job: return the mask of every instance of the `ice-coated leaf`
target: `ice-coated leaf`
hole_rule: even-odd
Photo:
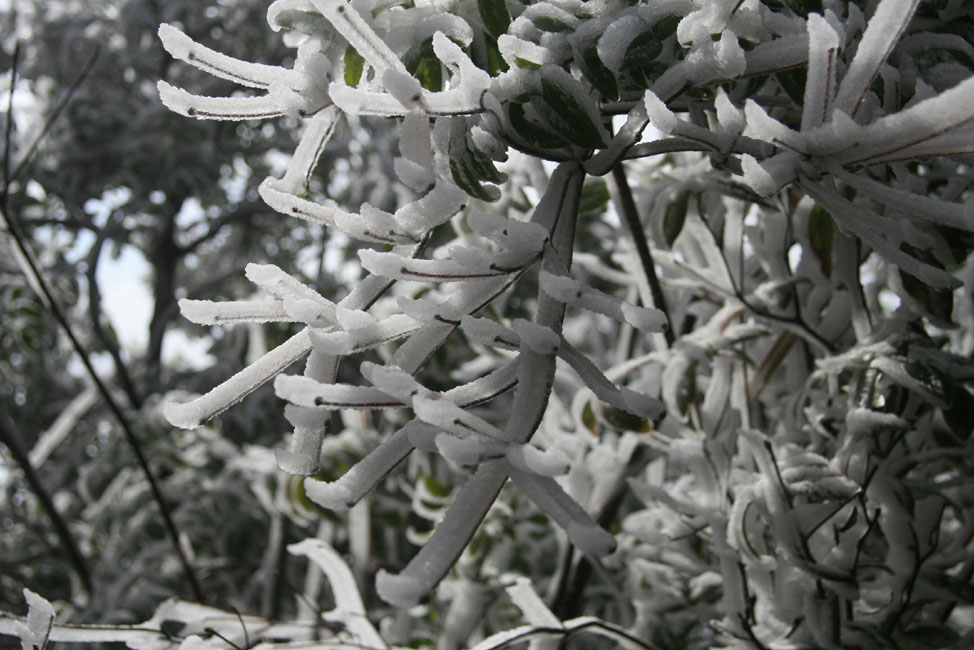
[[[809,48],[808,70],[801,125],[803,131],[808,130],[820,125],[828,119],[835,88],[840,40],[839,36],[825,18],[817,14],[810,14],[808,18]]]
[[[556,448],[541,450],[529,444],[510,445],[505,453],[505,457],[512,466],[523,472],[533,473],[540,476],[551,477],[567,474],[571,467],[568,457],[560,450]]]
[[[403,206],[396,211],[395,216],[397,222],[402,230],[418,239],[430,230],[446,222],[466,206],[468,202],[467,194],[459,188],[446,180],[439,178],[431,191],[421,198]]]
[[[308,352],[312,347],[307,328],[304,329],[264,355],[259,359],[205,394],[189,402],[180,404],[169,402],[163,405],[163,414],[173,426],[186,429],[196,428],[206,421],[225,410],[282,371]]]
[[[610,381],[590,359],[564,340],[559,350],[559,356],[569,364],[599,400],[642,417],[646,417],[655,421],[660,419],[665,411],[664,407],[661,401],[623,387],[619,388]]]
[[[240,322],[254,322],[258,323],[273,322],[288,322],[292,320],[291,316],[286,311],[282,302],[278,301],[247,301],[215,302],[207,300],[197,300],[181,299],[178,304],[182,315],[192,322],[199,324],[210,325]]]
[[[354,576],[340,554],[320,539],[308,538],[297,543],[291,544],[286,548],[293,555],[307,557],[319,567],[325,575],[335,600],[337,609],[342,610],[365,617],[366,611]]]
[[[464,316],[461,320],[461,327],[466,335],[472,340],[494,346],[499,345],[508,349],[516,349],[520,344],[520,339],[514,331],[492,320],[485,318],[478,318],[470,316]]]
[[[330,106],[315,114],[313,118],[307,123],[296,148],[287,166],[284,176],[274,185],[278,191],[296,194],[306,191],[309,178],[316,166],[322,152],[334,132],[340,117],[340,112],[337,107]]]
[[[481,464],[474,474],[462,488],[428,541],[400,574],[394,576],[381,569],[376,577],[376,587],[381,598],[388,603],[402,607],[413,606],[444,577],[458,558],[489,509],[507,478],[505,463],[499,460],[492,460]]]
[[[296,217],[315,223],[331,227],[335,225],[334,217],[335,213],[334,209],[296,196],[282,187],[277,179],[268,177],[259,185],[258,190],[261,197],[271,208],[285,215]]]
[[[412,406],[418,418],[428,423],[442,428],[460,437],[467,437],[471,435],[478,435],[503,441],[503,436],[498,429],[481,418],[461,408],[445,397],[435,395],[415,395],[412,400]]]
[[[285,417],[294,428],[290,441],[288,449],[275,449],[275,456],[279,467],[290,474],[297,475],[310,475],[318,471],[326,424],[327,412],[322,409],[315,409],[297,406],[290,404],[285,407]]]
[[[23,588],[23,594],[28,606],[28,612],[25,621],[16,627],[21,640],[22,650],[42,650],[46,648],[51,631],[54,624],[55,614],[54,609],[50,602],[27,588]]]
[[[550,628],[562,628],[562,623],[551,611],[534,589],[529,579],[520,576],[513,584],[504,589],[513,602],[521,611],[529,623],[538,626]]]
[[[404,459],[411,453],[414,447],[410,439],[412,435],[434,434],[438,431],[427,424],[417,421],[412,421],[392,434],[334,482],[326,482],[311,478],[305,479],[305,490],[308,497],[320,506],[335,510],[345,510],[351,507],[371,491]]]
[[[314,303],[329,321],[335,321],[335,304],[304,283],[272,264],[263,264],[249,263],[245,268],[245,275],[249,280],[262,289],[283,300],[306,300]]]
[[[858,48],[838,88],[833,105],[836,110],[840,110],[854,118],[867,91],[912,18],[920,0],[881,0],[871,18],[858,44]]]
[[[663,331],[667,326],[666,315],[654,308],[637,307],[612,296],[582,284],[567,276],[556,275],[542,270],[540,277],[540,285],[543,291],[560,302],[581,307],[630,324],[638,329],[649,331]]]
[[[163,81],[159,81],[157,85],[161,100],[166,107],[179,114],[200,119],[229,120],[248,120],[282,116],[285,108],[274,98],[269,95],[250,97],[210,97],[194,95]]]
[[[400,59],[385,43],[351,5],[343,0],[310,0],[311,4],[335,26],[335,28],[380,75],[389,68],[406,75],[406,71]]]
[[[550,328],[535,323],[524,319],[515,319],[512,324],[513,328],[519,339],[519,347],[526,347],[535,353],[541,355],[552,355],[556,353],[561,343],[559,335]]]
[[[294,404],[309,407],[323,407],[329,409],[355,408],[364,409],[377,409],[403,405],[401,401],[375,388],[343,384],[329,384],[321,383],[303,376],[291,375],[278,375],[274,382],[275,390],[278,396]]]
[[[939,94],[917,103],[904,110],[878,119],[863,127],[857,141],[850,143],[855,145],[835,156],[836,160],[846,165],[862,163],[870,164],[881,159],[899,160],[923,156],[946,155],[957,152],[974,151],[973,136],[963,128],[974,120],[974,76]],[[927,141],[936,141],[941,148],[939,154],[936,147],[931,150],[918,150]],[[955,132],[960,136],[955,142],[950,136]]]
[[[428,282],[456,282],[478,278],[494,277],[504,275],[504,271],[485,269],[474,271],[453,260],[425,260],[406,258],[391,252],[383,252],[366,249],[360,249],[359,255],[363,268],[377,275],[394,279]]]
[[[512,481],[567,533],[570,541],[582,552],[599,556],[611,554],[615,550],[617,545],[614,537],[595,523],[587,513],[568,495],[554,479],[523,471],[510,467],[510,474]]]
[[[364,327],[349,331],[336,331],[326,332],[311,330],[309,334],[309,338],[314,348],[327,354],[344,355],[375,347],[383,343],[407,336],[420,327],[420,323],[403,314],[395,314],[377,322],[374,326]]]

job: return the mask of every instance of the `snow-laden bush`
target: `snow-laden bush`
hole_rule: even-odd
[[[348,510],[346,542],[358,580],[331,546],[313,538],[289,547],[325,570],[335,609],[285,623],[169,600],[144,626],[92,630],[52,624],[50,605],[30,592],[28,618],[0,622],[29,648],[48,640],[124,640],[131,648],[284,646],[322,637],[321,647],[380,647],[436,638],[439,647],[498,648],[529,640],[535,649],[592,633],[627,647],[870,648],[967,647],[974,633],[971,430],[974,330],[969,264],[974,221],[968,164],[974,149],[974,53],[967,2],[718,0],[405,2],[276,0],[267,20],[296,50],[293,65],[282,67],[231,59],[164,24],[158,34],[171,56],[251,90],[228,97],[202,97],[161,80],[158,91],[169,109],[197,119],[246,120],[286,117],[304,121],[302,137],[282,176],[264,180],[260,196],[274,211],[329,228],[337,247],[357,247],[357,264],[340,295],[322,295],[295,270],[255,262],[245,270],[256,294],[236,301],[182,300],[182,315],[199,324],[285,323],[294,334],[209,393],[163,408],[173,426],[195,429],[270,381],[294,432],[276,462],[295,476],[309,517]],[[398,130],[397,153],[376,136],[372,177],[347,179],[316,164],[336,132],[381,133]],[[328,200],[328,186],[349,182],[382,189],[357,207]],[[410,531],[369,529],[373,506]],[[341,471],[333,457],[350,451],[358,460]],[[410,610],[391,610],[370,597],[372,573],[380,601]],[[184,623],[179,633],[160,632],[163,620]],[[402,535],[422,548],[404,559]],[[537,508],[565,532],[554,537]],[[420,520],[436,522],[430,534],[415,529]]]

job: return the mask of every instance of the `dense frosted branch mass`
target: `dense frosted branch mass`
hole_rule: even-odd
[[[974,217],[969,166],[974,158],[974,57],[968,2],[944,1],[518,0],[379,2],[374,0],[276,0],[266,11],[270,26],[295,48],[290,66],[238,61],[164,23],[158,34],[170,56],[243,89],[213,98],[159,80],[159,97],[172,111],[201,120],[295,120],[302,133],[289,162],[259,184],[259,196],[276,215],[324,233],[321,258],[341,257],[332,280],[311,281],[305,266],[247,265],[248,294],[217,303],[200,296],[178,301],[184,318],[207,326],[268,328],[281,342],[203,395],[162,407],[169,424],[196,429],[265,384],[271,384],[294,431],[276,457],[310,519],[322,508],[345,514],[350,556],[359,561],[380,545],[395,561],[349,569],[333,548],[311,538],[287,548],[322,568],[335,596],[336,639],[382,644],[359,590],[399,607],[423,607],[432,593],[450,603],[440,647],[498,648],[536,634],[532,648],[586,631],[638,647],[870,648],[898,639],[911,649],[934,626],[956,647],[973,611],[935,594],[971,587],[970,422],[974,316],[970,291]],[[470,631],[503,587],[530,625],[479,637]],[[366,522],[374,506],[407,529],[408,547],[373,535]],[[25,641],[37,638],[44,603],[29,594],[30,615],[12,624]],[[534,561],[547,603],[519,577]],[[569,617],[589,610],[627,623]],[[118,627],[108,638],[129,642],[132,632]],[[275,637],[303,641],[304,629]],[[71,636],[54,625],[50,639]]]

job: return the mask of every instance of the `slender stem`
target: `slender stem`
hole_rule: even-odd
[[[675,335],[666,299],[656,272],[653,258],[638,213],[631,189],[629,185],[623,165],[621,163],[612,168],[611,179],[617,191],[619,210],[623,217],[630,235],[635,246],[643,270],[651,291],[654,307],[662,311],[666,318],[667,327],[663,334],[668,345],[672,346],[675,340]]]
[[[8,113],[4,145],[4,185],[0,193],[0,219],[7,228],[23,261],[23,270],[31,286],[39,293],[42,301],[65,332],[71,344],[108,407],[119,423],[128,442],[135,454],[139,465],[147,480],[154,498],[162,514],[165,525],[191,587],[194,598],[203,601],[202,591],[179,541],[179,535],[171,515],[171,511],[151,470],[142,448],[121,408],[92,366],[87,352],[70,325],[66,315],[56,300],[51,287],[44,276],[17,220],[9,210],[9,197],[10,183],[29,160],[41,140],[49,130],[56,118],[68,103],[94,62],[96,51],[48,120],[42,132],[34,142],[14,174],[10,174],[8,165],[12,131],[12,111]],[[15,57],[11,78],[13,89],[17,74]]]
[[[57,535],[65,549],[68,559],[75,569],[86,591],[91,594],[92,588],[91,575],[86,561],[81,553],[64,520],[56,508],[50,495],[44,487],[31,463],[28,455],[20,445],[20,437],[12,421],[5,414],[0,414],[0,441],[7,446],[11,454],[22,470],[28,483],[40,502],[41,506],[51,520]]]
[[[96,45],[94,50],[87,60],[82,68],[45,122],[41,130],[28,147],[12,174],[6,175],[8,170],[10,142],[9,137],[9,123],[12,113],[8,113],[8,137],[6,141],[5,156],[8,156],[5,160],[5,182],[4,194],[8,193],[7,186],[10,181],[16,180],[33,157],[38,147],[50,130],[57,119],[68,104],[93,67],[100,53],[100,47]],[[13,90],[13,84],[11,84],[11,98]],[[14,65],[16,69],[16,58]]]

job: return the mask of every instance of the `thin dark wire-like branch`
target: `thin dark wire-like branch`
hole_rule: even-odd
[[[629,184],[623,167],[620,163],[613,167],[611,174],[611,179],[617,191],[619,211],[622,215],[634,244],[642,267],[651,291],[654,307],[662,311],[666,318],[667,326],[664,335],[668,346],[672,346],[675,340],[675,335],[666,299],[656,272],[654,263]]]
[[[7,446],[16,463],[20,466],[31,489],[37,497],[42,508],[51,520],[57,535],[67,554],[67,558],[74,567],[86,591],[91,594],[92,588],[91,575],[86,560],[80,551],[65,522],[56,508],[50,495],[44,487],[30,461],[29,457],[20,444],[20,437],[12,421],[5,414],[0,414],[0,441]]]
[[[195,599],[203,601],[202,591],[186,555],[179,541],[179,536],[168,505],[154,476],[139,442],[123,411],[94,369],[84,347],[73,330],[65,314],[55,299],[52,288],[44,276],[17,220],[9,210],[9,195],[10,183],[27,163],[43,137],[49,130],[57,116],[67,104],[89,71],[94,61],[93,56],[78,76],[67,95],[62,100],[14,173],[10,174],[8,165],[12,131],[12,100],[8,112],[4,146],[4,185],[0,193],[0,218],[13,239],[16,251],[20,253],[29,285],[38,292],[42,301],[65,332],[73,348],[114,416],[119,423],[128,442],[136,455],[137,461],[148,482],[154,498],[162,514],[164,523],[181,563]],[[11,89],[15,84],[17,71],[15,59],[11,75]]]
[[[4,169],[5,179],[4,196],[8,191],[9,182],[16,180],[33,157],[37,149],[69,102],[87,77],[95,63],[100,53],[100,47],[96,44],[94,50],[82,68],[45,122],[41,130],[31,143],[17,166],[12,173],[8,175],[10,142],[9,137],[9,124],[12,119],[12,113],[8,113],[8,137],[5,141],[5,164]],[[12,77],[16,72],[16,58]],[[11,88],[11,99],[13,91],[13,82]]]

